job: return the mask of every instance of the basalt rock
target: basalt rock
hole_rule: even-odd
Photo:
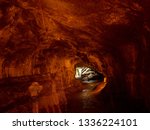
[[[0,112],[32,112],[32,107],[36,107],[37,103],[39,112],[150,112],[149,80],[150,72],[149,66],[150,38],[150,25],[149,4],[148,0],[143,1],[117,0],[85,0],[83,1],[77,0],[12,0],[1,0],[0,3],[0,84]],[[103,76],[107,78],[105,86],[103,82],[98,85],[96,84],[95,89],[99,86],[104,88],[97,92],[99,93],[85,94],[86,89],[93,85],[83,83],[75,78],[76,68],[77,65],[91,67],[103,74]],[[37,97],[36,102],[31,96],[28,89],[32,82],[37,82],[44,87]]]

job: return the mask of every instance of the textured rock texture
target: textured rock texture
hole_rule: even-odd
[[[148,0],[133,0],[76,0],[0,0],[0,85],[0,112],[32,112],[32,100],[28,91],[28,88],[33,81],[37,81],[45,87],[38,98],[39,112],[145,112],[150,111],[150,87],[149,89],[150,82],[149,78],[150,78],[150,24],[149,6],[150,4]],[[82,94],[82,89],[86,86],[74,78],[75,74],[75,67],[78,63],[92,66],[98,71],[102,72],[108,79],[106,86],[99,95],[88,97]]]

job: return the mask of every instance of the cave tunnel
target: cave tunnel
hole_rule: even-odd
[[[116,112],[150,112],[150,36],[150,4],[149,0],[82,0],[10,0],[1,0],[0,3],[0,112],[26,113],[30,112],[36,113],[38,112],[43,113],[75,113]]]

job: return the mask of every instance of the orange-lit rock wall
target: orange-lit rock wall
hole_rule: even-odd
[[[3,84],[0,86],[5,86],[5,80],[16,78],[23,80],[22,78],[26,76],[26,82],[30,82],[34,80],[38,81],[45,86],[41,93],[44,95],[39,98],[39,110],[46,112],[62,112],[60,104],[63,105],[63,110],[65,110],[64,106],[69,103],[68,95],[84,88],[85,86],[80,82],[74,78],[75,72],[75,66],[77,63],[88,64],[92,66],[105,75],[108,79],[108,83],[106,87],[103,91],[103,95],[108,95],[109,101],[111,106],[109,111],[121,112],[128,111],[150,111],[149,80],[149,50],[150,34],[149,21],[150,17],[147,13],[148,8],[146,5],[146,1],[141,2],[123,1],[117,0],[113,1],[101,0],[84,0],[86,1],[72,0],[69,1],[65,0],[36,0],[14,0],[10,1],[6,0],[2,0],[0,3],[0,77]],[[26,83],[25,88],[25,95],[29,95],[27,89],[30,83]],[[17,111],[16,109],[9,110],[11,111]],[[128,109],[124,107],[128,105]],[[19,110],[23,109],[21,106]],[[24,112],[29,111],[25,109]],[[37,78],[34,76],[40,76]],[[20,88],[23,85],[19,85]]]

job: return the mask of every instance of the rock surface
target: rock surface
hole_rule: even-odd
[[[150,111],[150,87],[149,89],[150,81],[149,79],[150,75],[150,53],[150,28],[149,1],[147,0],[135,2],[128,0],[83,0],[37,0],[1,0],[0,3],[0,84],[0,112],[32,112],[32,101],[28,91],[28,88],[33,81],[38,81],[44,88],[38,98],[39,108],[39,112],[143,112]],[[81,92],[85,85],[75,79],[75,67],[77,63],[86,64],[92,66],[102,73],[108,78],[108,82],[106,86],[99,95],[95,96],[87,97]],[[76,105],[79,109],[74,109]]]

